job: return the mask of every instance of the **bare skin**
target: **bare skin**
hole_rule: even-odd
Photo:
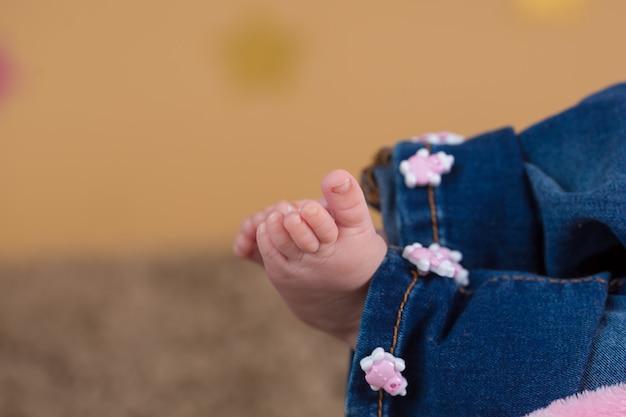
[[[386,241],[377,233],[373,224],[362,192],[356,180],[346,171],[336,170],[326,174],[321,183],[323,202],[312,200],[300,200],[289,203],[284,201],[260,211],[244,220],[233,246],[233,251],[237,256],[260,263],[264,268],[269,278],[293,313],[304,322],[345,342],[353,348],[356,344],[357,336],[368,287],[371,278],[382,262],[387,250]]]

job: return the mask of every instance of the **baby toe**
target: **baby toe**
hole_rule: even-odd
[[[309,253],[316,253],[320,246],[320,240],[311,228],[303,219],[300,213],[295,212],[285,216],[284,225],[293,241],[301,251]]]
[[[282,255],[288,259],[300,258],[302,252],[292,238],[291,235],[284,225],[285,216],[279,212],[274,212],[268,216],[266,223],[267,231],[270,239],[273,245]]]
[[[338,228],[333,217],[331,215],[319,202],[311,202],[303,206],[300,213],[302,217],[316,236],[320,243],[327,244],[335,242],[338,237]]]

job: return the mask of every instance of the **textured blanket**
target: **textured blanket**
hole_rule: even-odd
[[[525,417],[622,417],[626,416],[626,385],[621,384],[608,387],[604,387],[594,391],[589,391],[563,399],[554,402],[545,408],[534,412]]]

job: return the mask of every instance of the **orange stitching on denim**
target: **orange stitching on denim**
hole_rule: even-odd
[[[419,278],[418,272],[411,270],[411,274],[413,275],[413,279],[405,291],[403,299],[399,307],[397,315],[396,324],[395,322],[393,337],[389,353],[394,354],[395,349],[397,342],[400,324],[401,323],[403,311],[408,299],[410,293],[416,284]],[[379,390],[378,411],[378,417],[382,417],[383,401],[383,390]]]
[[[606,285],[611,285],[606,280],[595,276],[576,279],[563,279],[549,278],[535,277],[513,276],[503,276],[490,279],[486,282],[494,283],[500,281],[520,281],[541,282],[545,283],[562,285],[569,284],[576,284],[593,282],[597,282]],[[459,292],[465,295],[471,295],[475,293],[475,290],[470,290],[462,288],[458,288]]]
[[[518,276],[502,276],[500,277],[493,278],[487,281],[489,282],[508,281],[523,281],[540,282],[552,284],[566,285],[567,284],[576,284],[593,282],[597,282],[606,285],[608,284],[607,280],[596,276],[586,277],[587,278],[567,279],[552,278],[540,277]]]
[[[434,243],[439,243],[439,235],[437,213],[436,208],[436,204],[434,191],[434,187],[430,184],[428,187],[428,198],[430,210],[433,238]],[[432,150],[432,146],[430,144],[426,144],[425,147],[431,154]]]
[[[405,306],[408,299],[409,294],[417,282],[419,278],[418,272],[411,270],[411,274],[413,275],[413,279],[407,288],[404,295],[403,300],[398,310],[396,322],[394,328],[394,332],[393,337],[392,344],[390,348],[390,353],[393,354],[396,346],[399,329],[400,323],[402,318],[402,314]]]
[[[436,206],[434,192],[434,187],[429,185],[428,190],[428,196],[431,215],[431,219],[433,235],[433,240],[435,243],[439,243],[438,218],[437,220]]]

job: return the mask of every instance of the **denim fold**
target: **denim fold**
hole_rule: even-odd
[[[431,145],[405,140],[391,148],[390,163],[373,168],[386,238],[391,248],[371,281],[349,374],[346,405],[346,416],[521,416],[559,399],[587,389],[626,381],[626,299],[624,289],[626,271],[626,83],[596,93],[567,110],[518,133],[509,127],[482,134],[460,145]],[[415,243],[436,243],[463,253],[462,266],[469,270],[470,286],[460,288],[453,280],[433,274],[419,275],[414,266],[402,257],[402,247]],[[370,388],[358,363],[378,346],[406,361],[407,396],[393,396]],[[398,165],[424,147],[431,153],[442,151],[455,157],[451,172],[443,175],[440,186],[408,188]]]

